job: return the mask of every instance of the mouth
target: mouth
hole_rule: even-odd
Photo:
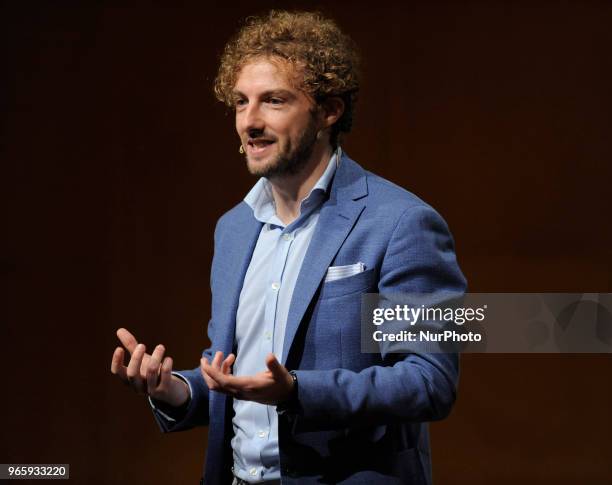
[[[254,155],[260,155],[265,153],[276,141],[265,139],[249,139],[247,143],[247,153]]]

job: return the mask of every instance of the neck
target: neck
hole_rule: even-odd
[[[330,145],[327,143],[314,148],[311,158],[299,173],[272,178],[270,179],[277,215],[282,222],[287,225],[296,219],[300,213],[300,203],[312,189],[327,167],[333,151]]]

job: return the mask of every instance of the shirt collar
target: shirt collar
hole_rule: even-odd
[[[255,218],[261,222],[266,223],[273,223],[280,225],[276,217],[276,213],[271,184],[268,179],[261,177],[245,197],[244,201],[252,208]],[[322,203],[325,194],[328,193],[333,177],[342,157],[342,151],[339,146],[334,152],[324,172],[304,199],[300,203],[300,210],[303,214],[305,206],[309,209]]]

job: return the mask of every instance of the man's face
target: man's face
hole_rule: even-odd
[[[315,103],[305,93],[292,86],[285,72],[276,64],[265,59],[257,59],[248,63],[241,69],[234,87],[236,118],[236,129],[244,148],[249,171],[254,175],[270,178],[298,173],[311,157],[317,140],[318,125],[315,113]]]

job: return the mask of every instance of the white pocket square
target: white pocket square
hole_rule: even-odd
[[[341,266],[330,266],[327,271],[325,277],[325,282],[329,282],[349,277],[360,273],[365,271],[365,266],[363,262],[359,262],[354,264]]]

